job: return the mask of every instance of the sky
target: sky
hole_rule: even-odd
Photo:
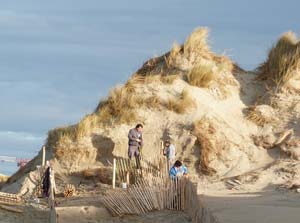
[[[210,43],[214,52],[225,53],[245,69],[253,69],[266,58],[267,51],[282,33],[292,29],[298,34],[300,30],[299,1],[293,0],[280,1],[276,0],[212,0],[208,1],[192,0],[158,0],[146,1],[142,0],[118,1],[114,0],[108,1],[95,0],[81,1],[77,0],[43,1],[4,1],[0,0],[0,101],[0,155],[32,158],[44,143],[48,130],[57,127],[76,123],[85,115],[92,112],[101,98],[105,97],[113,86],[124,82],[148,59],[168,51],[174,42],[183,43],[186,38],[196,27],[205,26],[210,28]],[[11,164],[9,168],[0,163],[0,172],[10,174],[15,168]]]

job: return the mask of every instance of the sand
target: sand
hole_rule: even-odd
[[[285,193],[272,190],[266,190],[264,191],[260,191],[248,193],[246,192],[240,192],[220,191],[210,194],[200,195],[200,198],[203,203],[210,211],[212,215],[216,217],[220,223],[292,223],[299,223],[299,217],[300,195],[293,193]]]
[[[186,223],[191,222],[190,218],[184,212],[169,211],[153,212],[138,216],[125,216],[120,218],[118,217],[111,217],[104,208],[98,208],[91,206],[84,206],[80,207],[75,207],[57,208],[57,223],[83,223],[85,222],[94,223],[137,223]]]

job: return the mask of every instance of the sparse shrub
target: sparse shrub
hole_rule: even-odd
[[[212,65],[199,65],[195,67],[187,74],[187,82],[192,85],[199,87],[207,88],[212,80],[214,80],[215,76]]]
[[[295,73],[299,71],[300,65],[300,45],[299,41],[296,36],[293,32],[288,32],[283,34],[276,44],[269,52],[267,60],[261,65],[257,69],[259,74],[262,79],[272,80],[277,86],[281,87],[295,75]]]

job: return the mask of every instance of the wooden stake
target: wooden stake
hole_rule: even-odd
[[[116,160],[114,157],[113,162],[113,174],[112,185],[113,189],[115,189],[116,177]]]
[[[43,146],[42,149],[42,166],[45,166],[45,146]]]

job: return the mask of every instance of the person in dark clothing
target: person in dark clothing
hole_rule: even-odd
[[[133,156],[138,157],[140,153],[140,148],[142,147],[143,143],[143,139],[142,135],[143,125],[141,124],[137,124],[135,128],[131,129],[128,134],[128,155],[130,160]]]
[[[51,166],[47,167],[45,172],[44,177],[42,181],[42,188],[43,196],[45,197],[49,197],[50,193],[50,167]]]
[[[137,124],[135,128],[131,129],[128,134],[128,156],[131,161],[132,157],[135,157],[137,169],[139,169],[141,168],[140,163],[140,155],[141,149],[143,145],[143,138],[142,134],[143,126],[142,124]]]

